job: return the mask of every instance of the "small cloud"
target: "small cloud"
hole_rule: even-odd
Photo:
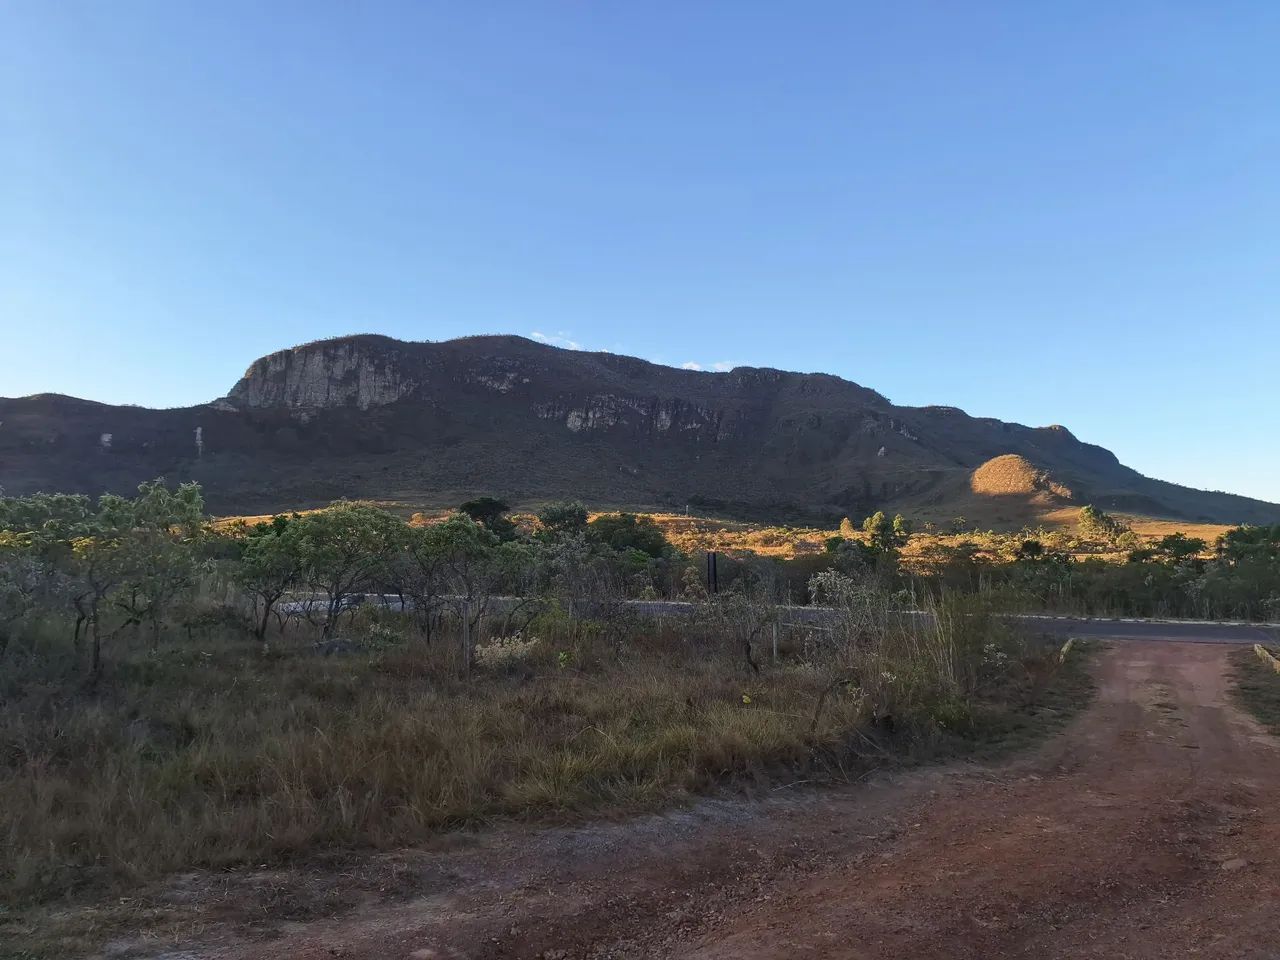
[[[731,370],[737,365],[729,361],[718,361],[709,364],[705,364],[693,361],[686,361],[680,365],[681,369],[696,371],[726,372]]]
[[[550,335],[534,330],[530,335],[533,340],[543,343],[572,350],[583,350],[584,348],[582,344],[574,340],[563,330]]]

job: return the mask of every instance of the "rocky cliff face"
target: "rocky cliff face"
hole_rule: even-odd
[[[1045,499],[1040,476],[1053,478],[1052,499],[1158,515],[1233,522],[1280,522],[1280,506],[1152,481],[1123,466],[1110,452],[1079,440],[1063,427],[1036,428],[968,415],[953,407],[900,408],[876,392],[833,376],[750,367],[719,373],[678,370],[623,356],[560,350],[517,337],[475,337],[438,343],[407,343],[380,336],[356,336],[304,345],[257,360],[223,400],[184,410],[151,411],[48,397],[0,400],[0,485],[6,489],[122,490],[154,476],[201,481],[215,510],[249,512],[310,506],[343,496],[400,500],[422,506],[447,505],[478,493],[498,493],[520,503],[574,496],[596,505],[685,508],[777,519],[858,516],[876,509],[901,510],[921,518],[948,519],[958,513],[994,526],[1033,522]]]
[[[346,338],[278,352],[255,361],[227,397],[236,406],[265,408],[279,407],[310,411],[338,407],[354,406],[362,410],[395,402],[411,394],[418,385],[391,350],[369,338]]]

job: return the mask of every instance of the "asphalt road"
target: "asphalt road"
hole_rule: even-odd
[[[1013,615],[1016,619],[1035,632],[1064,637],[1085,637],[1102,639],[1233,644],[1280,643],[1280,625],[1227,622],[1062,617],[1042,615]],[[811,624],[819,627],[834,616],[832,608],[816,606],[783,606],[780,610],[783,622],[793,624]],[[677,616],[689,611],[691,604],[671,601],[632,601],[633,608],[653,616]],[[916,611],[913,615],[923,618],[925,613]]]
[[[1280,629],[1273,625],[1256,624],[1179,621],[1090,619],[1019,617],[1035,629],[1057,635],[1123,640],[1170,641],[1223,644],[1275,643],[1280,640]]]
[[[1280,625],[1236,622],[1087,618],[1040,615],[1012,615],[1034,632],[1063,637],[1082,637],[1134,641],[1165,641],[1224,644],[1280,643]],[[688,602],[657,600],[634,600],[626,604],[639,615],[655,619],[668,617],[679,618],[691,614],[697,605]],[[783,624],[798,625],[807,624],[819,629],[835,616],[833,608],[818,606],[783,606],[778,609]],[[283,613],[304,614],[309,608],[319,613],[323,606],[313,599],[282,602],[278,607]],[[380,603],[389,607],[399,606],[398,598],[370,595],[353,602],[357,603]],[[489,608],[496,613],[517,602],[516,598],[494,597]],[[923,618],[928,615],[915,610],[911,615]]]

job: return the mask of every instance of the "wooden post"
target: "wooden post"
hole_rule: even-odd
[[[772,626],[772,658],[775,663],[779,660],[779,625],[776,619]]]

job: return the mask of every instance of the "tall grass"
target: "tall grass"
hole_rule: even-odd
[[[220,628],[203,637],[174,637],[159,651],[118,649],[106,674],[89,686],[54,639],[12,653],[0,685],[0,845],[0,898],[9,903],[33,902],[82,888],[117,886],[175,869],[280,859],[330,847],[400,846],[441,828],[501,817],[649,807],[723,784],[823,774],[839,777],[975,730],[975,703],[1013,717],[1038,689],[1034,665],[1045,659],[1023,644],[996,666],[983,662],[987,624],[940,609],[934,631],[912,635],[883,618],[858,634],[786,638],[782,660],[754,674],[744,668],[738,649],[704,623],[636,629],[624,641],[550,619],[533,627],[538,643],[518,645],[518,657],[493,657],[464,681],[453,643],[385,642],[393,629],[369,630],[384,642],[345,656],[315,656],[303,635],[266,658],[252,640]]]

